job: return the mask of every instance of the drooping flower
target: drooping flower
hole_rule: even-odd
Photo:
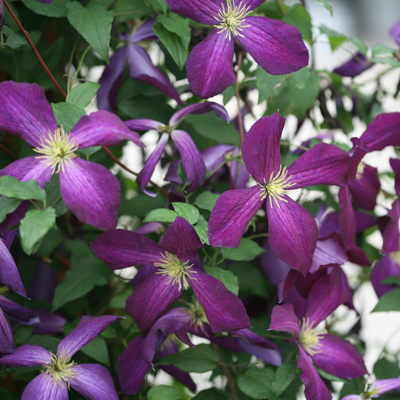
[[[120,203],[120,187],[118,179],[109,171],[101,165],[81,159],[76,152],[80,149],[100,145],[100,146],[119,145],[123,139],[131,140],[136,144],[142,146],[138,134],[128,129],[118,117],[106,111],[95,112],[88,116],[83,116],[69,133],[65,133],[62,127],[58,127],[50,106],[45,97],[43,89],[35,84],[9,82],[0,83],[0,128],[18,136],[27,141],[38,155],[25,158],[16,161],[0,171],[0,176],[10,175],[22,181],[37,180],[42,187],[51,179],[52,174],[59,173],[61,194],[66,205],[82,222],[87,223],[102,229],[111,229],[115,227]]]
[[[382,394],[392,390],[400,388],[400,378],[396,378],[392,379],[377,380],[369,386],[369,388],[365,392],[360,395],[348,395],[340,400],[368,400],[372,398],[378,398]]]
[[[198,260],[197,252],[203,245],[193,227],[183,217],[177,217],[165,233],[158,245],[151,240],[139,234],[124,230],[117,230],[106,232],[98,236],[92,244],[92,248],[98,258],[107,263],[112,270],[130,267],[134,265],[144,265],[140,271],[145,271],[143,278],[127,301],[127,311],[133,318],[142,332],[148,331],[158,319],[182,294],[182,289],[187,289],[190,285],[204,309],[211,328],[215,332],[230,331],[249,327],[249,319],[241,301],[223,285],[221,281],[204,272]]]
[[[308,52],[298,29],[282,21],[248,15],[265,0],[201,0],[184,1],[180,0],[166,0],[172,11],[190,18],[202,24],[211,25],[216,28],[206,39],[195,47],[190,54],[186,66],[188,79],[193,92],[201,98],[208,98],[220,93],[236,81],[232,63],[234,52],[235,38],[263,69],[274,75],[286,74],[296,71],[308,65]]]
[[[210,244],[214,246],[237,247],[251,219],[264,204],[267,212],[269,228],[269,243],[275,254],[292,268],[298,270],[304,274],[309,270],[317,240],[317,227],[313,216],[287,195],[289,190],[319,184],[346,185],[348,164],[350,159],[346,152],[335,146],[323,143],[318,144],[297,159],[291,166],[287,167],[281,164],[280,148],[280,139],[285,120],[276,113],[270,117],[263,117],[255,123],[247,134],[243,143],[242,152],[244,162],[248,171],[258,184],[246,189],[225,191],[218,199],[212,211],[209,223],[209,234]]]
[[[26,344],[16,348],[13,353],[1,358],[0,365],[11,367],[18,367],[43,366],[44,368],[40,375],[30,382],[23,392],[21,400],[68,400],[68,391],[71,387],[86,398],[96,400],[118,400],[118,395],[115,389],[111,375],[105,367],[97,364],[77,364],[70,359],[75,353],[95,338],[119,317],[107,315],[95,318],[87,316],[83,316],[77,327],[58,344],[57,354],[53,354],[39,346]]]

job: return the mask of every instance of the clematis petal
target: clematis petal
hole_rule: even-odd
[[[344,245],[345,250],[349,250],[355,246],[355,238],[356,224],[354,212],[350,197],[350,193],[348,187],[340,188],[339,195],[339,203],[340,211],[339,215],[340,227],[340,232],[343,239]]]
[[[183,294],[177,283],[169,282],[170,277],[162,275],[156,273],[148,278],[138,286],[135,289],[133,294],[127,299],[126,308],[129,315],[131,315],[137,324],[141,332],[148,331],[154,324],[164,313],[170,305],[171,305]]]
[[[173,365],[166,365],[164,366],[159,366],[160,368],[173,377],[181,382],[186,386],[190,389],[189,390],[195,393],[197,387],[195,383],[190,376],[190,374],[179,369]]]
[[[321,267],[329,267],[343,265],[348,259],[348,257],[336,239],[335,237],[322,240],[318,240],[313,256],[312,264],[309,272],[312,273],[316,271]]]
[[[114,386],[113,380],[110,373],[107,368],[97,364],[79,364],[70,368],[76,374],[69,378],[69,382],[71,387],[87,399],[92,400],[118,400],[119,398]]]
[[[151,240],[140,234],[121,229],[105,232],[98,236],[95,241],[90,244],[96,256],[107,264],[112,270],[126,268],[137,265],[152,264],[159,262],[163,251],[161,247]]]
[[[122,392],[128,394],[137,394],[142,388],[145,381],[146,374],[150,368],[150,364],[143,360],[142,353],[146,337],[145,335],[140,335],[133,339],[119,357],[118,370],[120,383]]]
[[[235,0],[232,2],[237,5],[241,3],[246,7],[249,7],[249,10],[253,10],[263,3],[264,3],[265,0],[244,0],[246,1],[239,0]]]
[[[358,395],[348,395],[344,397],[340,400],[362,400],[360,396]]]
[[[161,157],[164,151],[165,146],[167,143],[169,137],[167,133],[163,133],[160,139],[152,153],[146,161],[143,168],[140,172],[137,177],[137,183],[141,189],[147,196],[151,197],[155,197],[157,194],[145,188],[150,180],[155,168]]]
[[[271,321],[270,325],[269,330],[273,330],[278,331],[287,332],[292,334],[294,340],[298,338],[300,333],[299,321],[296,315],[292,304],[284,304],[275,306],[272,312]]]
[[[0,309],[9,317],[22,323],[27,325],[31,325],[38,324],[40,321],[39,317],[38,312],[21,306],[13,301],[4,296],[0,296]]]
[[[241,239],[251,219],[261,207],[263,203],[260,199],[260,189],[257,185],[247,189],[237,189],[224,192],[218,199],[211,213],[209,224],[209,238],[211,246],[220,247],[238,247]]]
[[[111,315],[106,315],[98,317],[83,316],[78,325],[69,335],[62,339],[58,346],[57,353],[62,354],[66,357],[70,358],[79,350],[90,342],[101,333],[109,326],[117,320],[117,319],[122,317]]]
[[[204,102],[202,103],[198,103],[190,105],[180,110],[173,115],[170,120],[169,123],[170,126],[175,126],[179,122],[185,117],[190,114],[201,114],[209,112],[214,111],[217,116],[222,119],[228,123],[230,122],[229,114],[228,113],[224,106],[214,102]]]
[[[36,335],[49,335],[62,334],[64,324],[68,321],[62,316],[57,314],[53,314],[43,309],[39,309],[38,312],[40,320],[35,324],[33,334]]]
[[[396,378],[392,379],[377,380],[371,385],[371,389],[376,389],[378,392],[378,394],[381,394],[391,390],[400,388],[400,378]]]
[[[204,247],[192,225],[183,218],[178,216],[165,233],[160,242],[160,247],[172,254],[176,254],[179,259],[184,262],[189,261],[193,261],[196,256],[199,249]]]
[[[400,160],[391,158],[389,161],[390,161],[390,164],[395,174],[395,190],[397,195],[400,196]]]
[[[105,68],[99,81],[100,87],[97,93],[97,102],[99,110],[106,110],[110,112],[115,112],[114,105],[117,92],[122,82],[123,74],[128,58],[128,50],[127,46],[123,46],[115,51],[113,55],[110,58],[110,63],[105,65]]]
[[[191,192],[197,189],[202,183],[205,176],[206,168],[203,160],[200,153],[192,139],[188,133],[182,130],[174,130],[171,135],[171,137],[174,141],[177,149],[181,156],[182,163],[189,181],[189,186],[187,190]]]
[[[281,303],[285,300],[290,293],[295,289],[294,287],[296,283],[300,276],[300,274],[297,270],[290,269],[287,275],[284,280],[283,280],[278,284],[278,288],[277,292],[278,296],[278,302]],[[297,310],[295,310],[296,314],[297,316]],[[309,274],[305,275],[308,276]]]
[[[390,34],[392,38],[396,41],[399,46],[400,46],[400,21],[397,21],[392,27],[390,30]]]
[[[197,271],[197,273],[191,276],[190,281],[193,290],[199,301],[203,307],[210,326],[213,332],[233,331],[244,328],[250,328],[249,318],[243,304],[239,298],[225,287],[221,281],[201,271]]]
[[[21,400],[68,400],[69,396],[68,393],[68,389],[66,383],[62,379],[56,380],[52,379],[51,376],[45,373],[41,373],[41,374],[32,380],[27,386],[21,396]]]
[[[66,206],[77,218],[83,222],[94,226],[100,229],[107,230],[115,228],[120,204],[120,185],[118,179],[108,170],[102,165],[86,161],[79,158],[75,158],[62,170],[60,170],[60,184],[61,194]]]
[[[314,218],[310,213],[286,195],[284,197],[285,201],[280,201],[278,206],[274,201],[270,202],[267,198],[266,206],[269,224],[269,244],[276,255],[293,269],[297,270],[304,274],[308,272],[310,268],[314,251],[316,246],[318,231]]]
[[[81,148],[85,148],[95,146],[111,146],[121,144],[122,140],[129,140],[140,146],[144,147],[143,143],[140,140],[139,134],[131,130],[115,115],[107,111],[98,111],[82,117],[71,131],[71,140]]]
[[[219,145],[214,146],[204,149],[200,152],[205,164],[207,170],[211,172],[224,161],[225,154],[233,151],[236,147],[232,145],[219,144]],[[219,172],[222,168],[218,170]]]
[[[14,337],[9,324],[4,315],[2,311],[0,309],[0,353],[1,355],[10,354],[14,351]]]
[[[374,63],[368,63],[365,55],[358,51],[353,57],[346,62],[340,66],[335,68],[333,72],[339,75],[346,77],[350,77],[354,78],[356,76],[360,74],[374,65]]]
[[[192,91],[201,98],[208,98],[217,95],[231,85],[236,82],[236,77],[234,72],[232,63],[234,52],[234,42],[225,38],[225,33],[222,31],[215,30],[203,41],[196,46],[189,55],[186,65],[187,75]],[[179,3],[193,3],[179,1]]]
[[[392,204],[392,209],[387,212],[387,217],[389,217],[389,221],[384,230],[383,235],[383,240],[382,253],[386,254],[399,251],[400,235],[399,229],[400,205],[399,201],[395,200]]]
[[[218,14],[221,4],[218,0],[193,0],[189,2],[178,0],[166,0],[171,10],[176,13],[187,17],[192,19],[197,22],[208,25],[214,25],[218,22],[215,18]]]
[[[308,65],[309,56],[308,51],[303,41],[301,33],[296,27],[289,25],[282,21],[271,19],[264,17],[253,17],[252,16],[244,18],[241,34],[237,36],[237,39],[255,60],[264,70],[273,75],[281,75],[297,71]]]
[[[355,346],[350,343],[349,342],[334,335],[326,334],[319,341],[320,348],[319,349],[320,352],[313,355],[311,357],[314,362],[318,367],[332,375],[348,380],[356,378],[368,373],[361,355]]]
[[[374,289],[376,294],[380,298],[386,293],[396,288],[396,285],[386,285],[382,284],[383,280],[391,276],[395,276],[400,277],[400,266],[396,262],[391,255],[387,255],[382,258],[377,262],[372,270],[370,278]]]
[[[45,366],[50,363],[52,359],[50,352],[39,346],[27,344],[17,347],[12,354],[7,355],[3,356],[0,360],[0,365],[11,367],[29,367],[41,365]]]
[[[321,184],[343,186],[347,185],[347,174],[350,158],[346,152],[336,146],[324,143],[319,143],[306,152],[293,163],[288,169],[288,175],[291,175],[290,182],[295,183],[290,189],[302,188],[308,186]]]
[[[130,129],[135,130],[141,130],[145,131],[150,130],[159,130],[160,126],[164,125],[160,122],[148,119],[134,119],[132,120],[124,121],[124,122]]]
[[[273,172],[277,172],[281,166],[280,143],[282,132],[285,122],[285,118],[280,118],[278,111],[269,117],[264,117],[255,122],[245,137],[242,148],[243,159],[247,169],[254,179],[261,184],[268,180]]]
[[[350,157],[349,168],[348,174],[350,182],[354,182],[358,174],[359,165],[365,155],[368,151],[367,146],[363,144],[359,138],[352,138],[351,140],[353,144],[353,148],[349,152]]]
[[[151,18],[140,26],[131,37],[131,41],[132,43],[136,43],[142,41],[152,40],[156,40],[159,38],[154,34],[153,27],[155,20],[154,18]]]
[[[0,104],[2,105],[0,116],[0,130],[5,130],[20,137],[32,146],[37,147],[40,143],[43,136],[49,132],[54,132],[58,127],[50,105],[47,100],[43,89],[36,84],[22,83],[18,83],[10,81],[0,83]]]
[[[303,372],[300,377],[305,386],[305,395],[307,399],[318,400],[331,400],[332,398],[330,391],[328,389],[317,372],[305,350],[298,344],[299,356],[297,366],[302,369]]]
[[[178,93],[165,74],[158,68],[154,66],[146,50],[139,46],[131,42],[128,46],[128,55],[130,76],[135,79],[152,86],[155,87],[168,96],[177,101],[180,106],[184,104],[181,100]]]

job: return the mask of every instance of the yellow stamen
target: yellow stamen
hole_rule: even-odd
[[[194,298],[193,303],[189,303],[188,305],[189,309],[185,309],[183,312],[187,313],[190,317],[190,325],[195,327],[196,331],[199,327],[205,334],[204,328],[204,324],[209,322],[208,321],[208,320],[203,307],[198,300],[199,299]]]
[[[323,333],[313,328],[313,322],[310,323],[309,318],[303,318],[302,324],[299,337],[299,341],[302,346],[307,352],[308,354],[313,355],[321,352],[320,347],[321,349],[321,344],[318,342],[322,339]]]
[[[61,382],[64,381],[67,385],[68,389],[70,389],[70,380],[78,373],[70,368],[73,366],[77,366],[77,364],[73,361],[69,363],[70,358],[63,354],[56,354],[50,353],[52,359],[50,363],[46,366],[43,372],[50,378],[52,382],[56,381],[61,388]]]
[[[358,180],[362,178],[363,172],[364,174],[365,164],[361,162],[360,162],[357,168],[356,179],[358,179]]]

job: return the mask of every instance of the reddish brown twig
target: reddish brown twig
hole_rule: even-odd
[[[16,160],[18,160],[18,157],[10,150],[8,148],[1,144],[0,147],[3,150]]]

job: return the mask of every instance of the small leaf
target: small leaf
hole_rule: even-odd
[[[231,260],[242,261],[250,261],[257,257],[266,251],[262,248],[255,242],[249,239],[243,238],[240,243],[238,249],[228,248],[222,248],[222,255],[226,258]]]
[[[223,392],[215,388],[211,388],[202,391],[197,394],[192,400],[229,400],[230,397],[228,396],[226,392]]]
[[[59,178],[59,174],[53,174],[51,180],[45,184],[46,198],[46,204],[50,207],[54,208],[56,212],[56,217],[65,214],[68,210],[63,201],[61,197]]]
[[[4,25],[1,33],[8,37],[8,38],[5,44],[6,45],[13,49],[16,49],[23,45],[28,45],[28,43],[26,39],[21,35],[17,33],[13,32],[13,30],[9,27],[5,25]]]
[[[340,382],[345,383],[347,382],[347,380],[337,377],[326,372],[319,368],[320,367],[315,366],[316,369],[319,375],[326,379],[330,381],[336,382]]]
[[[46,234],[48,230],[54,226],[56,217],[55,210],[50,207],[43,211],[39,210],[31,210],[27,212],[25,216],[21,221],[20,228],[20,232],[22,244],[24,250],[27,254],[31,254],[35,246],[39,244],[41,240]]]
[[[37,181],[33,180],[22,182],[15,178],[11,176],[4,176],[0,178],[0,195],[10,197],[21,200],[39,200],[45,203],[46,199],[46,194],[44,190],[40,187]]]
[[[331,6],[329,5],[327,0],[315,0],[318,2],[324,5],[325,8],[329,11],[331,16],[333,16],[333,10]]]
[[[258,65],[256,73],[256,83],[259,94],[258,104],[259,104],[273,96],[275,88],[282,83],[286,79],[287,75],[272,75],[268,73]]]
[[[78,149],[79,152],[83,154],[87,157],[88,157],[97,152],[103,147],[101,146],[93,146],[86,148]]]
[[[400,311],[400,289],[395,289],[393,290],[388,292],[383,295],[379,300],[377,304],[373,310],[371,312],[397,311]]]
[[[188,49],[191,37],[191,31],[189,25],[189,20],[176,15],[164,16],[166,15],[158,15],[156,21],[162,24],[164,28],[173,33],[177,34],[180,38],[185,49]]]
[[[100,86],[98,83],[92,82],[86,82],[79,85],[72,89],[72,91],[68,95],[65,101],[71,104],[83,109],[88,106],[96,94]]]
[[[366,55],[368,51],[368,46],[359,38],[354,38],[350,39],[351,43],[357,47],[360,52],[364,55]]]
[[[200,213],[197,223],[194,227],[200,239],[203,244],[208,244],[209,246],[208,231],[208,223]]]
[[[174,387],[163,385],[153,386],[148,392],[147,395],[147,400],[177,400],[181,399],[181,394],[178,389]]]
[[[212,211],[218,198],[221,196],[207,191],[202,193],[196,198],[195,203],[199,208],[205,209],[209,211]]]
[[[385,285],[391,285],[393,284],[400,287],[400,277],[398,276],[390,276],[384,279],[383,279],[381,283]]]
[[[232,272],[225,270],[222,269],[218,267],[210,267],[204,266],[205,271],[212,276],[219,280],[224,284],[226,288],[237,296],[239,292],[239,283],[238,279]]]
[[[300,372],[296,364],[288,363],[282,363],[275,372],[275,377],[272,386],[273,391],[275,392],[278,397],[284,392],[289,385],[296,377],[300,375]]]
[[[82,116],[86,115],[84,110],[72,104],[68,103],[60,102],[62,103],[53,103],[51,104],[56,121],[58,125],[62,125],[66,133],[70,132]]]
[[[159,222],[172,223],[175,219],[178,214],[175,212],[171,210],[167,209],[155,209],[146,214],[146,218],[145,216],[143,223],[152,222]]]
[[[273,381],[274,377],[274,372],[268,368],[260,369],[256,367],[250,367],[243,375],[239,375],[238,380],[238,385],[241,391],[247,395],[255,399],[264,399],[268,398],[273,399],[275,398],[271,385]]]
[[[190,204],[177,202],[173,202],[172,204],[177,214],[185,219],[192,225],[193,225],[198,221],[199,217],[200,214],[198,209]]]
[[[377,57],[377,56],[390,54],[394,52],[394,50],[382,44],[379,43],[373,46],[372,45],[371,53],[371,57]]]
[[[81,349],[83,353],[92,358],[98,362],[107,366],[110,366],[110,360],[106,343],[105,339],[103,337],[97,336],[89,343]]]
[[[308,41],[311,45],[312,41],[312,29],[311,18],[308,12],[303,6],[299,4],[295,4],[285,15],[282,20],[288,24],[297,27],[301,33],[304,39]]]
[[[25,6],[31,10],[36,14],[43,15],[49,17],[53,17],[58,18],[67,16],[67,6],[68,0],[53,0],[51,3],[45,4],[35,0],[22,0]]]
[[[329,29],[326,25],[322,24],[319,28],[319,29],[322,34],[326,34],[330,43],[331,49],[333,51],[346,41],[348,40],[347,36],[344,35],[336,31]]]
[[[9,213],[10,213],[16,210],[21,202],[21,200],[14,198],[4,196],[0,196],[0,223],[4,221]]]

